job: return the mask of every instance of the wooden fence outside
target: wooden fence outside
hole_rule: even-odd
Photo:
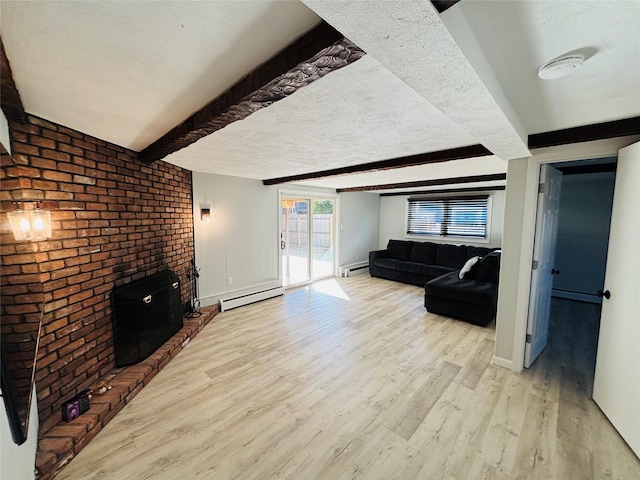
[[[289,214],[288,232],[285,232],[285,242],[292,247],[302,248],[308,246],[308,214],[294,213],[296,214]],[[333,234],[333,214],[312,214],[313,247],[326,248],[331,247]],[[283,230],[286,229],[287,222],[284,213],[282,219]]]

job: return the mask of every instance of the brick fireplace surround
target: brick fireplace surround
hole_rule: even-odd
[[[148,164],[137,161],[135,152],[30,115],[25,123],[10,122],[12,156],[3,151],[0,174],[1,190],[0,252],[1,256],[2,335],[21,335],[28,323],[38,322],[43,308],[44,314],[35,374],[40,422],[37,465],[41,479],[51,478],[174,356],[181,350],[186,339],[195,336],[216,313],[217,309],[206,309],[202,317],[185,321],[185,327],[146,361],[124,369],[115,369],[110,293],[112,288],[166,269],[174,270],[182,282],[182,302],[186,301],[186,274],[194,255],[191,172],[161,161]],[[5,212],[14,209],[17,201],[40,202],[40,207],[52,211],[52,238],[41,242],[14,242]],[[109,379],[115,388],[103,396],[95,397],[90,411],[69,424],[60,422],[60,403],[103,378]]]

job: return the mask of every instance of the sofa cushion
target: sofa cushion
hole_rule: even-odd
[[[420,263],[405,261],[397,261],[396,269],[400,271],[421,274],[423,269],[424,265]]]
[[[438,277],[447,273],[451,272],[455,270],[453,267],[449,267],[436,265],[427,265],[422,267],[422,273],[427,276],[433,278]]]
[[[495,303],[497,296],[497,285],[489,282],[482,282],[471,280],[458,278],[458,271],[445,274],[428,282],[425,287],[426,295],[449,299],[464,303],[469,303],[488,306]]]
[[[436,263],[437,265],[453,267],[454,268],[461,268],[464,264],[466,259],[466,252],[467,246],[463,245],[456,245],[442,244],[437,246]]]
[[[381,268],[396,269],[398,261],[394,259],[384,257],[382,258],[378,258],[374,260],[375,267],[376,266]]]
[[[477,256],[481,257],[485,256],[489,254],[494,250],[493,248],[489,248],[472,246],[467,246],[466,258],[467,260],[473,257]]]
[[[411,254],[411,261],[428,265],[435,264],[437,249],[437,245],[433,243],[429,242],[415,242],[412,249]]]
[[[471,269],[465,277],[467,279],[476,280],[480,282],[488,282],[497,284],[499,280],[500,256],[499,252],[493,252],[481,258]]]
[[[389,253],[389,257],[395,259],[400,260],[407,261],[411,260],[411,253],[413,246],[414,242],[410,241],[396,240],[390,239],[387,246],[387,249]]]
[[[467,274],[480,259],[482,257],[478,256],[474,256],[467,260],[463,267],[462,268],[459,272],[459,278],[461,279],[465,278]]]

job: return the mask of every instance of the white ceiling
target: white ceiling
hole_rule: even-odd
[[[640,112],[640,2],[636,0],[628,1],[498,1],[492,2],[463,0],[458,6],[470,26],[487,59],[529,134],[568,128],[637,116]],[[551,81],[539,80],[536,73],[539,66],[563,54],[582,49],[588,58],[581,69],[568,77]]]
[[[197,171],[262,179],[306,173],[481,143],[496,156],[309,181],[310,185],[339,188],[506,172],[506,159],[527,155],[526,135],[640,115],[640,2],[526,1],[513,2],[464,0],[439,16],[426,0],[367,1],[302,0],[368,54],[359,61],[326,76],[286,98],[171,155],[165,160]],[[137,151],[144,148],[320,21],[319,17],[299,1],[130,1],[126,2],[50,1],[23,2],[0,0],[0,31],[26,111]],[[536,77],[537,67],[559,54],[581,48],[592,54],[581,69],[565,79],[544,82]]]
[[[25,1],[0,0],[0,31],[25,111],[119,145],[139,151],[218,96],[236,82],[321,21],[319,17],[298,1],[245,1],[225,0],[203,1],[131,1],[45,0]]]

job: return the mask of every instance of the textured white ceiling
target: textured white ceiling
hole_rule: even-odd
[[[303,0],[369,54],[350,66],[329,75],[289,97],[172,155],[169,160],[187,168],[241,177],[274,178],[480,143],[504,159],[526,154],[525,135],[640,115],[640,1],[462,1],[438,17],[427,0]],[[135,150],[144,148],[320,21],[320,17],[296,0],[129,1],[125,2],[1,0],[0,31],[25,108],[30,113]],[[310,184],[341,188],[503,172],[507,166],[496,157],[314,180]],[[536,77],[537,66],[566,51],[588,48],[595,52],[582,68],[568,78],[545,83]]]
[[[509,105],[505,108],[499,104],[454,40],[431,3],[423,0],[373,0],[361,1],[301,0],[308,6],[376,59],[476,139],[476,143],[480,143],[504,160],[528,156],[526,133]]]
[[[479,45],[529,134],[537,133],[638,116],[640,112],[640,1],[510,1],[465,1],[442,14],[444,22],[448,25],[448,17],[461,12],[471,28]],[[549,81],[540,80],[537,76],[537,68],[558,56],[575,50],[585,50],[589,56],[582,68],[565,78]]]
[[[26,111],[108,141],[139,151],[215,98],[248,73],[321,21],[315,14],[297,0],[236,1],[232,0],[197,1],[23,1],[2,0],[0,26],[5,49]]]
[[[273,177],[275,162],[281,175],[293,175],[330,169],[474,144],[474,139],[371,57],[367,55],[354,63],[330,74],[269,107],[258,111],[241,122],[236,122],[182,150],[170,155],[164,160],[197,171],[237,176],[240,160],[243,177],[265,179]]]

